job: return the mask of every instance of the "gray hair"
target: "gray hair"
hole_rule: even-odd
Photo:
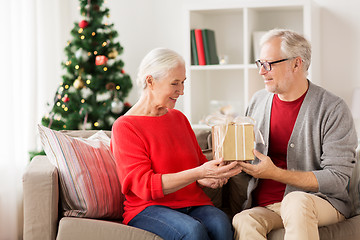
[[[303,63],[305,75],[307,75],[308,71],[311,61],[311,45],[309,41],[301,35],[292,30],[284,29],[273,29],[268,32],[262,37],[260,42],[260,46],[263,46],[267,42],[277,37],[281,38],[281,50],[283,57],[287,58],[296,57],[301,57]]]
[[[156,80],[167,76],[169,70],[176,68],[180,64],[185,65],[184,59],[176,52],[172,50],[165,48],[155,48],[148,53],[143,59],[140,64],[136,81],[140,89],[143,90],[147,87],[146,81],[146,77],[150,75]]]

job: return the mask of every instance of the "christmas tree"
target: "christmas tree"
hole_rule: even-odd
[[[112,125],[116,118],[125,113],[130,108],[129,104],[124,104],[124,100],[133,86],[129,75],[124,72],[124,63],[119,57],[124,48],[115,39],[118,35],[112,23],[109,23],[109,9],[103,6],[103,0],[80,0],[81,22],[74,22],[74,27],[71,32],[72,40],[68,41],[65,50],[66,58],[62,65],[65,70],[59,87],[56,92],[53,105],[51,111],[42,118],[42,125],[49,127],[55,130],[75,130],[79,129],[83,130],[94,129],[110,130]]]

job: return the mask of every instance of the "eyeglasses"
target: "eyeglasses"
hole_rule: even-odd
[[[275,61],[270,62],[264,61],[266,62],[260,62],[262,61],[258,60],[255,62],[259,70],[260,70],[263,65],[264,68],[266,72],[267,70],[267,72],[272,70],[272,69],[271,65],[274,64],[286,61],[291,59],[293,58],[287,58],[283,59]]]

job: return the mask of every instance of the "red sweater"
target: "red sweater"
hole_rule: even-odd
[[[115,122],[112,129],[111,148],[116,160],[120,180],[122,187],[122,191],[126,198],[124,205],[124,223],[127,224],[130,220],[147,207],[153,205],[161,205],[176,208],[205,205],[212,205],[211,200],[195,182],[173,193],[165,195],[163,193],[161,178],[161,174],[173,173],[196,167],[207,161],[199,146],[194,133],[186,117],[180,111],[173,109],[169,109],[167,114],[158,117],[144,116],[121,116]]]
[[[274,96],[272,106],[270,124],[269,147],[268,155],[272,160],[276,166],[283,169],[287,169],[287,149],[289,140],[299,111],[306,94],[305,92],[301,97],[294,101],[289,102],[281,101],[277,95]],[[269,179],[260,179],[257,187],[254,192],[254,201],[255,205],[264,207],[268,205],[282,201],[286,186],[285,184]]]

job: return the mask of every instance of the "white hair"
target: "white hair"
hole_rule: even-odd
[[[146,81],[147,76],[151,75],[155,81],[162,78],[166,77],[169,71],[170,70],[177,67],[180,64],[185,64],[184,59],[176,52],[172,50],[165,48],[155,48],[148,53],[142,60],[138,69],[138,73],[136,81],[138,86],[142,90],[146,89],[147,86]]]
[[[308,71],[311,61],[311,45],[309,41],[301,35],[292,30],[284,29],[273,29],[268,32],[262,37],[260,42],[260,46],[263,46],[267,42],[277,37],[281,38],[281,51],[284,58],[301,57],[303,63],[305,75],[307,75]]]

